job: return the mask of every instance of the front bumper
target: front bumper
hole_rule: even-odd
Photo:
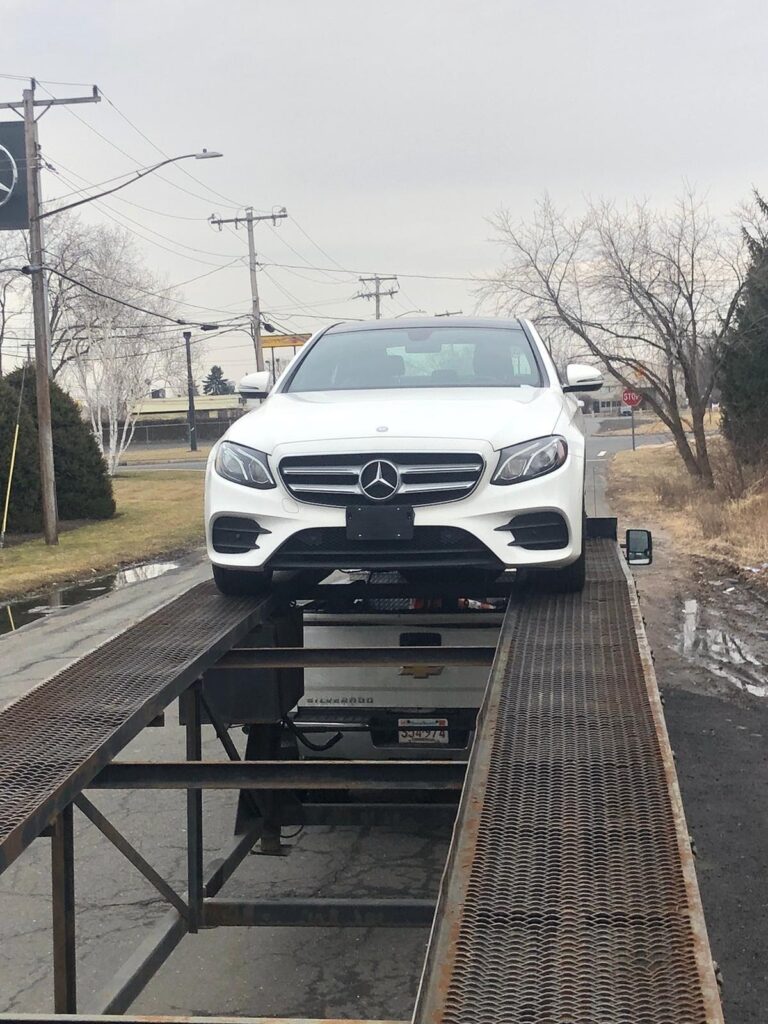
[[[463,531],[475,541],[473,548],[482,550],[476,564],[485,567],[494,564],[500,569],[538,566],[556,568],[570,564],[580,555],[582,547],[584,472],[583,448],[571,444],[567,460],[561,468],[541,478],[506,486],[490,484],[499,454],[490,448],[483,452],[485,468],[476,489],[466,498],[446,503],[415,507],[415,527],[442,527]],[[266,568],[284,545],[300,531],[324,529],[346,530],[346,512],[344,508],[308,504],[297,500],[286,491],[275,469],[281,457],[295,452],[287,444],[269,460],[278,486],[267,490],[257,490],[232,483],[218,476],[213,469],[214,451],[209,458],[206,475],[205,519],[208,554],[214,564],[228,568],[250,570]],[[567,543],[553,550],[528,550],[514,543],[511,533],[503,529],[514,515],[532,512],[555,512],[562,516],[567,526]],[[233,555],[214,550],[212,539],[213,525],[219,516],[241,516],[254,518],[264,532],[258,536],[258,547]],[[407,542],[394,542],[387,546],[387,568],[397,568],[398,552],[404,552],[403,565],[429,565],[429,556],[416,562],[407,557]],[[350,554],[334,568],[383,568],[384,563],[358,565]],[[465,553],[456,564],[467,566],[474,564],[471,555]],[[426,450],[423,442],[413,441],[413,450]],[[477,451],[480,446],[476,444],[463,450]],[[446,565],[445,556],[435,564]]]

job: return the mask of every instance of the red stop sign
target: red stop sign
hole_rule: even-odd
[[[636,407],[642,402],[642,396],[630,388],[626,388],[623,390],[622,399],[624,404],[632,408]]]

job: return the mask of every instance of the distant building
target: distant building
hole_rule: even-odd
[[[164,390],[162,396],[153,391],[152,397],[139,401],[134,409],[138,414],[138,423],[186,421],[188,410],[188,396],[165,397]],[[237,394],[215,395],[196,395],[195,400],[195,408],[198,419],[221,419],[234,420],[243,412],[242,402]]]

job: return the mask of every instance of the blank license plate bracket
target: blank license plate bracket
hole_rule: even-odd
[[[354,541],[402,541],[412,540],[414,535],[414,508],[407,505],[372,506],[352,506],[347,508],[346,519],[347,539]]]

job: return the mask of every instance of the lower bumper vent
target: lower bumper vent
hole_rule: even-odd
[[[518,514],[511,519],[509,523],[496,529],[509,532],[513,535],[509,546],[517,546],[527,550],[556,550],[568,546],[569,536],[567,523],[560,513],[552,511],[543,511]]]
[[[272,532],[261,527],[255,520],[246,517],[230,516],[220,516],[215,520],[212,530],[212,546],[216,552],[224,554],[241,554],[258,548],[258,536]]]

